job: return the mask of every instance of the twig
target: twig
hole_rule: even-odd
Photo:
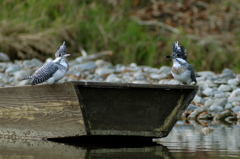
[[[152,25],[159,26],[167,30],[175,33],[179,33],[180,31],[179,30],[164,23],[157,21],[144,21],[134,18],[132,18],[134,21],[141,25]]]
[[[113,54],[113,52],[111,51],[104,51],[102,52],[101,52],[87,56],[83,57],[83,56],[76,59],[76,61],[80,62],[80,63],[88,61],[95,60],[101,58],[105,56],[112,56]]]

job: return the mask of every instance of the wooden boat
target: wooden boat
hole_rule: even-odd
[[[146,84],[115,83],[95,82],[67,82],[65,83],[59,83],[52,85],[45,84],[33,86],[25,86],[0,88],[0,138],[5,138],[40,139],[70,137],[89,135],[109,135],[132,136],[161,137],[166,137],[185,109],[193,99],[198,89],[198,86],[184,85],[168,85]]]

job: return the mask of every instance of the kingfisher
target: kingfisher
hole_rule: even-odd
[[[63,43],[60,47],[55,54],[55,58],[53,61],[46,63],[37,70],[36,70],[32,76],[29,76],[22,79],[22,80],[31,79],[32,79],[31,84],[32,85],[36,85],[45,82],[48,84],[53,84],[61,79],[65,76],[67,72],[69,67],[66,57],[70,56],[70,54],[66,54],[66,44],[64,41]]]
[[[186,49],[181,45],[178,44],[178,42],[174,42],[172,46],[172,50],[173,50],[171,55],[165,57],[172,59],[173,63],[172,70],[171,68],[171,73],[175,79],[184,84],[197,84],[197,82],[193,67],[191,66],[193,65],[188,64],[187,59]]]

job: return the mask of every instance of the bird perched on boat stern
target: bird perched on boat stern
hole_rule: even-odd
[[[26,77],[21,80],[32,79],[31,84],[32,85],[40,84],[41,83],[45,82],[49,84],[52,84],[58,81],[63,78],[66,74],[68,70],[69,66],[66,57],[69,56],[70,56],[70,54],[66,54],[66,45],[64,41],[63,43],[58,50],[55,55],[56,58],[52,61],[44,64],[44,65],[34,72],[35,73],[31,76]]]
[[[172,59],[173,63],[172,70],[171,68],[171,73],[175,79],[184,84],[195,84],[197,83],[196,78],[193,67],[186,61],[187,57],[186,51],[183,46],[179,45],[178,42],[174,42],[173,45],[173,50],[171,55],[165,57]]]

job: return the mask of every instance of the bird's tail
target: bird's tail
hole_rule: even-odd
[[[33,78],[33,76],[30,76],[22,78],[22,80],[31,79]]]

